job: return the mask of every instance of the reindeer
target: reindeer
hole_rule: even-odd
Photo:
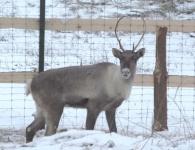
[[[38,130],[44,129],[46,124],[46,130],[45,135],[47,136],[55,134],[62,114],[65,106],[81,108],[87,108],[86,127],[87,130],[93,130],[95,125],[96,120],[98,116],[101,111],[105,111],[105,113],[110,132],[117,132],[117,129],[115,119],[116,109],[120,106],[123,101],[129,97],[132,85],[133,80],[135,76],[136,70],[136,65],[139,58],[143,56],[145,52],[144,48],[135,51],[143,38],[144,31],[139,41],[135,47],[133,46],[133,50],[125,50],[122,45],[120,40],[117,34],[117,28],[119,23],[124,17],[123,15],[117,22],[115,28],[115,35],[121,49],[113,48],[112,51],[113,55],[120,60],[120,66],[112,63],[106,62],[96,64],[92,65],[78,66],[64,67],[64,68],[48,70],[40,73],[33,78],[27,85],[26,90],[27,95],[31,93],[36,105],[36,114],[34,120],[26,129],[26,142],[31,142],[34,136]]]

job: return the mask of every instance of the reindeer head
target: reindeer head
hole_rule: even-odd
[[[120,39],[118,37],[117,33],[117,29],[119,22],[126,16],[122,16],[117,22],[115,28],[115,35],[119,44],[120,49],[114,48],[112,49],[113,55],[117,58],[119,58],[120,62],[121,74],[123,79],[129,79],[134,76],[134,75],[136,71],[136,67],[138,59],[143,56],[145,52],[145,48],[143,48],[136,50],[140,43],[143,38],[144,34],[144,31],[139,41],[135,47],[134,48],[134,43],[132,50],[125,50],[122,45]]]

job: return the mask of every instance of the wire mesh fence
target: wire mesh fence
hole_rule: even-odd
[[[180,20],[194,20],[194,14],[191,2],[186,2],[180,3],[179,1],[163,2],[131,0],[117,1],[84,1],[52,0],[46,2],[46,19],[52,18],[57,19],[61,19],[63,23],[71,19],[78,21],[78,29],[75,31],[66,30],[66,23],[63,30],[46,30],[45,41],[45,70],[67,66],[94,64],[100,62],[112,62],[118,64],[120,63],[113,57],[111,49],[119,46],[114,35],[114,31],[107,31],[106,26],[106,21],[101,31],[94,31],[93,20],[98,18],[109,19],[117,18],[123,15],[129,14],[133,17],[129,19],[141,20],[141,14],[145,14],[146,20],[151,19],[157,22],[159,20],[165,20],[170,22],[175,19]],[[182,32],[189,27],[182,26],[180,32],[169,32],[167,36],[167,67],[169,75],[175,75],[179,76],[179,87],[168,87],[168,127],[170,131],[174,133],[180,131],[181,134],[186,134],[186,131],[190,132],[194,131],[195,117],[195,90],[194,86],[188,87],[182,87],[186,76],[195,76],[195,46],[194,38],[195,36],[193,32],[188,33]],[[38,67],[39,53],[39,35],[38,30],[28,29],[16,29],[13,22],[13,28],[0,28],[0,72],[18,72],[37,71]],[[150,133],[153,121],[153,86],[144,86],[144,78],[140,86],[134,86],[129,99],[124,101],[117,111],[117,125],[121,133],[128,134],[133,133],[146,134]],[[32,113],[36,110],[31,96],[25,97],[25,84],[17,83],[13,82],[14,76],[10,75],[10,83],[0,83],[0,128],[25,128],[33,119]],[[3,0],[0,9],[0,17],[15,18],[19,17],[26,19],[26,25],[29,18],[39,19],[39,1]],[[137,74],[143,74],[152,75],[155,65],[155,32],[147,32],[140,46],[146,48],[146,54],[138,63]],[[86,115],[86,110],[81,109],[65,108],[64,112],[60,125],[61,128],[84,128]],[[132,32],[132,26],[128,26],[129,31],[119,31],[119,35],[125,48],[130,49],[139,39],[142,32]],[[103,112],[99,117],[95,129],[108,130]],[[80,20],[87,19],[91,21],[90,30],[85,31],[79,28]],[[26,82],[28,76],[23,73],[23,81]],[[174,25],[169,24],[168,28],[174,28]],[[55,20],[51,25],[56,26]],[[192,85],[195,85],[195,80],[193,81]],[[157,23],[152,26],[156,27]]]

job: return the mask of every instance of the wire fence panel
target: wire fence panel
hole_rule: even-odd
[[[34,70],[37,66],[38,60],[38,39],[39,41],[38,31],[35,30],[19,29],[14,28],[14,24],[14,22],[9,23],[13,28],[3,29],[2,27],[0,30],[0,72],[7,73],[5,72],[10,72],[9,78],[10,78],[9,83],[0,83],[0,128],[24,128],[26,125],[26,119],[28,119],[28,122],[32,120],[31,114],[33,113],[35,108],[33,101],[27,100],[24,94],[24,84],[17,84],[13,83],[14,78],[12,75],[12,73],[23,71],[23,72],[30,71]],[[11,18],[20,17],[25,19],[30,18],[39,18],[39,1],[35,1],[9,0],[4,0],[0,2],[0,17],[6,18]],[[24,73],[23,77],[23,81],[26,81],[27,76]],[[6,22],[6,20],[1,20],[1,22]]]
[[[195,83],[193,79],[191,82],[193,86],[191,87],[186,87],[182,84],[186,81],[180,76],[184,75],[189,76],[194,76],[195,74],[194,70],[195,66],[195,62],[194,60],[195,56],[194,41],[194,37],[190,36],[194,33],[188,33],[190,34],[180,32],[181,33],[170,33],[169,37],[167,39],[167,63],[168,73],[172,75],[179,75],[180,77],[178,81],[178,86],[174,88],[168,88],[168,113],[169,129],[176,131],[182,135],[191,136],[195,129],[194,126],[194,105]]]
[[[45,70],[69,66],[76,66],[94,64],[100,62],[112,62],[119,65],[119,61],[112,56],[112,47],[119,47],[114,34],[114,29],[108,31],[106,27],[99,31],[94,31],[93,20],[98,18],[103,19],[109,19],[118,18],[123,15],[130,14],[132,19],[136,20],[140,20],[143,12],[146,20],[149,19],[154,21],[163,20],[170,22],[174,20],[194,20],[194,16],[190,4],[185,2],[181,5],[170,5],[166,6],[158,4],[153,1],[124,0],[122,1],[86,1],[53,0],[46,2],[46,20],[51,18],[56,19],[61,19],[63,23],[70,19],[74,19],[78,21],[78,30],[70,31],[64,25],[64,30],[45,30],[45,60],[44,64]],[[194,132],[195,116],[195,79],[190,87],[183,87],[184,80],[182,76],[195,76],[195,36],[193,32],[182,32],[188,27],[182,26],[181,32],[168,32],[167,39],[167,65],[168,75],[175,75],[179,76],[179,87],[168,87],[168,126],[170,133],[174,134],[179,131],[183,135]],[[17,29],[13,27],[8,29],[0,29],[0,72],[9,72],[13,73],[23,71],[28,71],[33,72],[38,70],[39,50],[39,34],[38,30],[28,29]],[[153,86],[144,86],[144,78],[141,86],[133,86],[130,97],[118,108],[117,115],[117,125],[119,132],[126,135],[131,134],[151,134],[151,130],[153,121],[153,112],[154,108],[153,103]],[[32,115],[35,111],[34,103],[31,96],[25,97],[25,84],[14,83],[12,77],[9,83],[0,83],[0,128],[20,128],[24,129],[33,119]],[[8,0],[0,2],[0,17],[16,18],[18,17],[28,19],[32,18],[39,19],[39,1]],[[156,36],[154,32],[146,32],[144,38],[139,47],[146,48],[145,56],[139,60],[137,67],[137,74],[141,74],[152,75],[155,67],[155,46]],[[60,128],[85,128],[86,109],[65,108],[61,119]],[[132,49],[133,43],[137,43],[141,36],[142,32],[132,32],[132,26],[129,26],[129,31],[118,31],[121,41],[126,49]],[[104,113],[101,113],[96,124],[96,129],[104,130],[108,131]],[[88,19],[91,21],[91,30],[84,31],[79,28],[79,20]],[[27,73],[23,77],[25,83],[28,78]],[[167,27],[174,29],[173,25]],[[145,29],[143,25],[142,31]],[[54,27],[56,22],[53,22]]]

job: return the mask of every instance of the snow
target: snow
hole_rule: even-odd
[[[151,128],[153,121],[153,87],[133,87],[132,93],[129,99],[125,100],[122,105],[118,108],[116,118],[118,133],[108,133],[108,128],[104,113],[99,115],[94,131],[84,131],[86,114],[86,109],[81,109],[65,108],[59,127],[58,133],[49,137],[44,137],[44,131],[40,131],[32,143],[25,144],[25,128],[33,119],[32,115],[35,111],[34,103],[31,96],[26,97],[24,93],[24,84],[15,84],[13,83],[5,84],[0,83],[0,149],[5,150],[26,149],[24,150],[47,149],[55,149],[70,150],[85,149],[126,150],[144,149],[149,150],[175,150],[195,150],[195,88],[186,88],[182,87],[168,88],[168,131],[160,132],[152,132]],[[194,10],[195,4],[192,0],[184,1],[176,4],[174,11],[162,12],[162,6],[155,1],[151,0],[124,0],[120,1],[116,0],[111,1],[105,0],[86,0],[48,0],[46,3],[46,17],[66,19],[73,18],[111,18],[125,14],[131,14],[134,18],[139,17],[140,12],[145,12],[146,18],[155,19],[181,19],[193,20],[195,16]],[[111,48],[119,46],[118,45],[113,32],[84,32],[80,31],[74,32],[68,32],[46,31],[45,69],[58,68],[63,66],[93,64],[98,62],[107,61],[118,64],[119,62],[112,57]],[[30,71],[37,69],[38,59],[38,32],[33,30],[9,29],[0,29],[0,72],[17,71]],[[169,75],[195,75],[195,48],[194,33],[168,33],[167,38],[167,64]],[[39,18],[39,0],[23,0],[1,0],[0,4],[0,16],[5,17],[20,17]],[[146,54],[138,63],[137,73],[142,74],[152,74],[154,69],[155,61],[155,35],[152,33],[146,33],[143,40],[140,45],[146,48]],[[129,48],[140,39],[140,34],[134,33],[125,33],[121,32],[120,37],[125,48]]]
[[[162,132],[152,132],[151,128],[153,120],[153,103],[152,98],[153,92],[153,88],[144,88],[140,91],[140,87],[134,87],[131,97],[127,100],[118,108],[117,115],[117,121],[118,133],[108,133],[108,127],[103,113],[99,115],[94,131],[84,131],[86,114],[86,110],[82,109],[65,108],[63,116],[57,134],[47,137],[44,136],[44,130],[38,132],[33,142],[25,145],[25,128],[33,119],[31,115],[35,110],[32,98],[31,96],[27,97],[24,96],[24,84],[4,84],[4,89],[9,88],[9,85],[12,86],[12,98],[15,99],[10,101],[9,89],[4,91],[5,92],[0,91],[1,99],[6,101],[1,101],[0,118],[1,118],[0,141],[0,149],[7,150],[24,149],[28,150],[43,149],[101,149],[116,150],[120,149],[124,150],[135,149],[144,149],[148,150],[152,149],[156,150],[179,149],[195,149],[195,121],[193,112],[194,106],[193,102],[187,99],[185,95],[190,98],[194,95],[194,90],[189,88],[183,89],[169,88],[168,91],[168,111],[168,124],[169,130]],[[187,101],[181,103],[179,95],[182,95]],[[144,97],[139,95],[141,91]],[[12,110],[9,106],[13,106]],[[7,128],[9,126],[12,128]]]
[[[90,150],[127,150],[132,150],[136,149],[141,150],[141,149],[152,150],[163,150],[167,149],[172,150],[184,150],[182,149],[193,150],[195,147],[195,139],[191,139],[185,138],[183,139],[179,137],[170,137],[167,131],[161,134],[156,133],[149,135],[130,135],[126,136],[114,133],[106,133],[102,131],[72,130],[74,129],[66,131],[60,132],[52,136],[45,137],[43,136],[35,138],[33,142],[25,144],[21,144],[21,145],[13,143],[4,144],[0,146],[1,149],[6,149],[13,150],[11,149],[20,150],[47,150],[45,149],[68,150],[72,149],[75,150],[81,150],[85,149]]]

